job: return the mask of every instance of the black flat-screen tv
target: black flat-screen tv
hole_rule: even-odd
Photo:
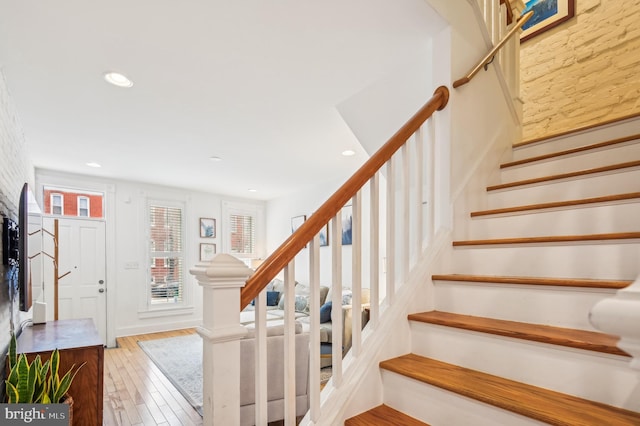
[[[29,278],[28,237],[29,237],[28,228],[28,205],[29,201],[28,196],[29,188],[26,182],[21,191],[19,203],[19,221],[18,225],[19,231],[18,249],[19,253],[18,260],[18,277],[19,299],[19,306],[21,311],[29,311],[32,305],[32,284]]]

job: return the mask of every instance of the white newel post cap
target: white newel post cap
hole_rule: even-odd
[[[201,286],[205,287],[209,286],[221,288],[228,287],[235,287],[239,288],[244,287],[246,281],[253,271],[240,260],[232,255],[222,253],[216,255],[209,261],[201,261],[188,271],[195,276]]]
[[[625,288],[617,291],[616,296],[602,300],[594,305],[589,314],[589,320],[594,327],[606,333],[618,336],[621,338],[617,345],[622,350],[632,356],[631,367],[640,370],[640,276],[634,282]]]

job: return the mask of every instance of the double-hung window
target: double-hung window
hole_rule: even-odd
[[[172,205],[167,205],[160,202],[150,202],[148,209],[150,230],[149,228],[150,283],[148,296],[151,305],[175,305],[182,304],[184,297],[184,256],[183,247],[184,211],[183,207]]]

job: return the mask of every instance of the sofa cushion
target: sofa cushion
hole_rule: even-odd
[[[275,336],[284,335],[284,320],[273,320],[266,322],[266,333],[267,337],[271,336]],[[248,339],[251,338],[255,338],[255,323],[251,323],[244,325],[248,332],[244,338]],[[300,322],[296,321],[295,324],[295,334],[299,334],[303,332],[303,327]]]
[[[278,291],[267,291],[267,306],[277,306],[280,294],[280,292]]]
[[[322,306],[321,305],[319,317],[320,315],[320,323],[325,323],[331,321],[331,317],[332,301],[328,301],[323,305]]]
[[[277,306],[280,293],[279,291],[267,291],[266,300],[267,306]],[[253,299],[251,303],[252,306],[255,306],[256,300],[257,299]]]

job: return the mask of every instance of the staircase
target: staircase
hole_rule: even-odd
[[[484,210],[472,212],[464,224],[457,224],[447,274],[432,275],[435,310],[408,315],[412,336],[411,353],[381,362],[384,405],[346,420],[345,425],[385,424],[488,425],[554,424],[559,425],[640,425],[640,384],[637,372],[629,368],[630,356],[616,347],[617,337],[597,332],[587,320],[593,304],[633,282],[640,270],[640,120],[635,119],[514,146],[512,160],[500,167],[500,181],[487,187]],[[367,416],[391,417],[390,423],[367,420]]]

